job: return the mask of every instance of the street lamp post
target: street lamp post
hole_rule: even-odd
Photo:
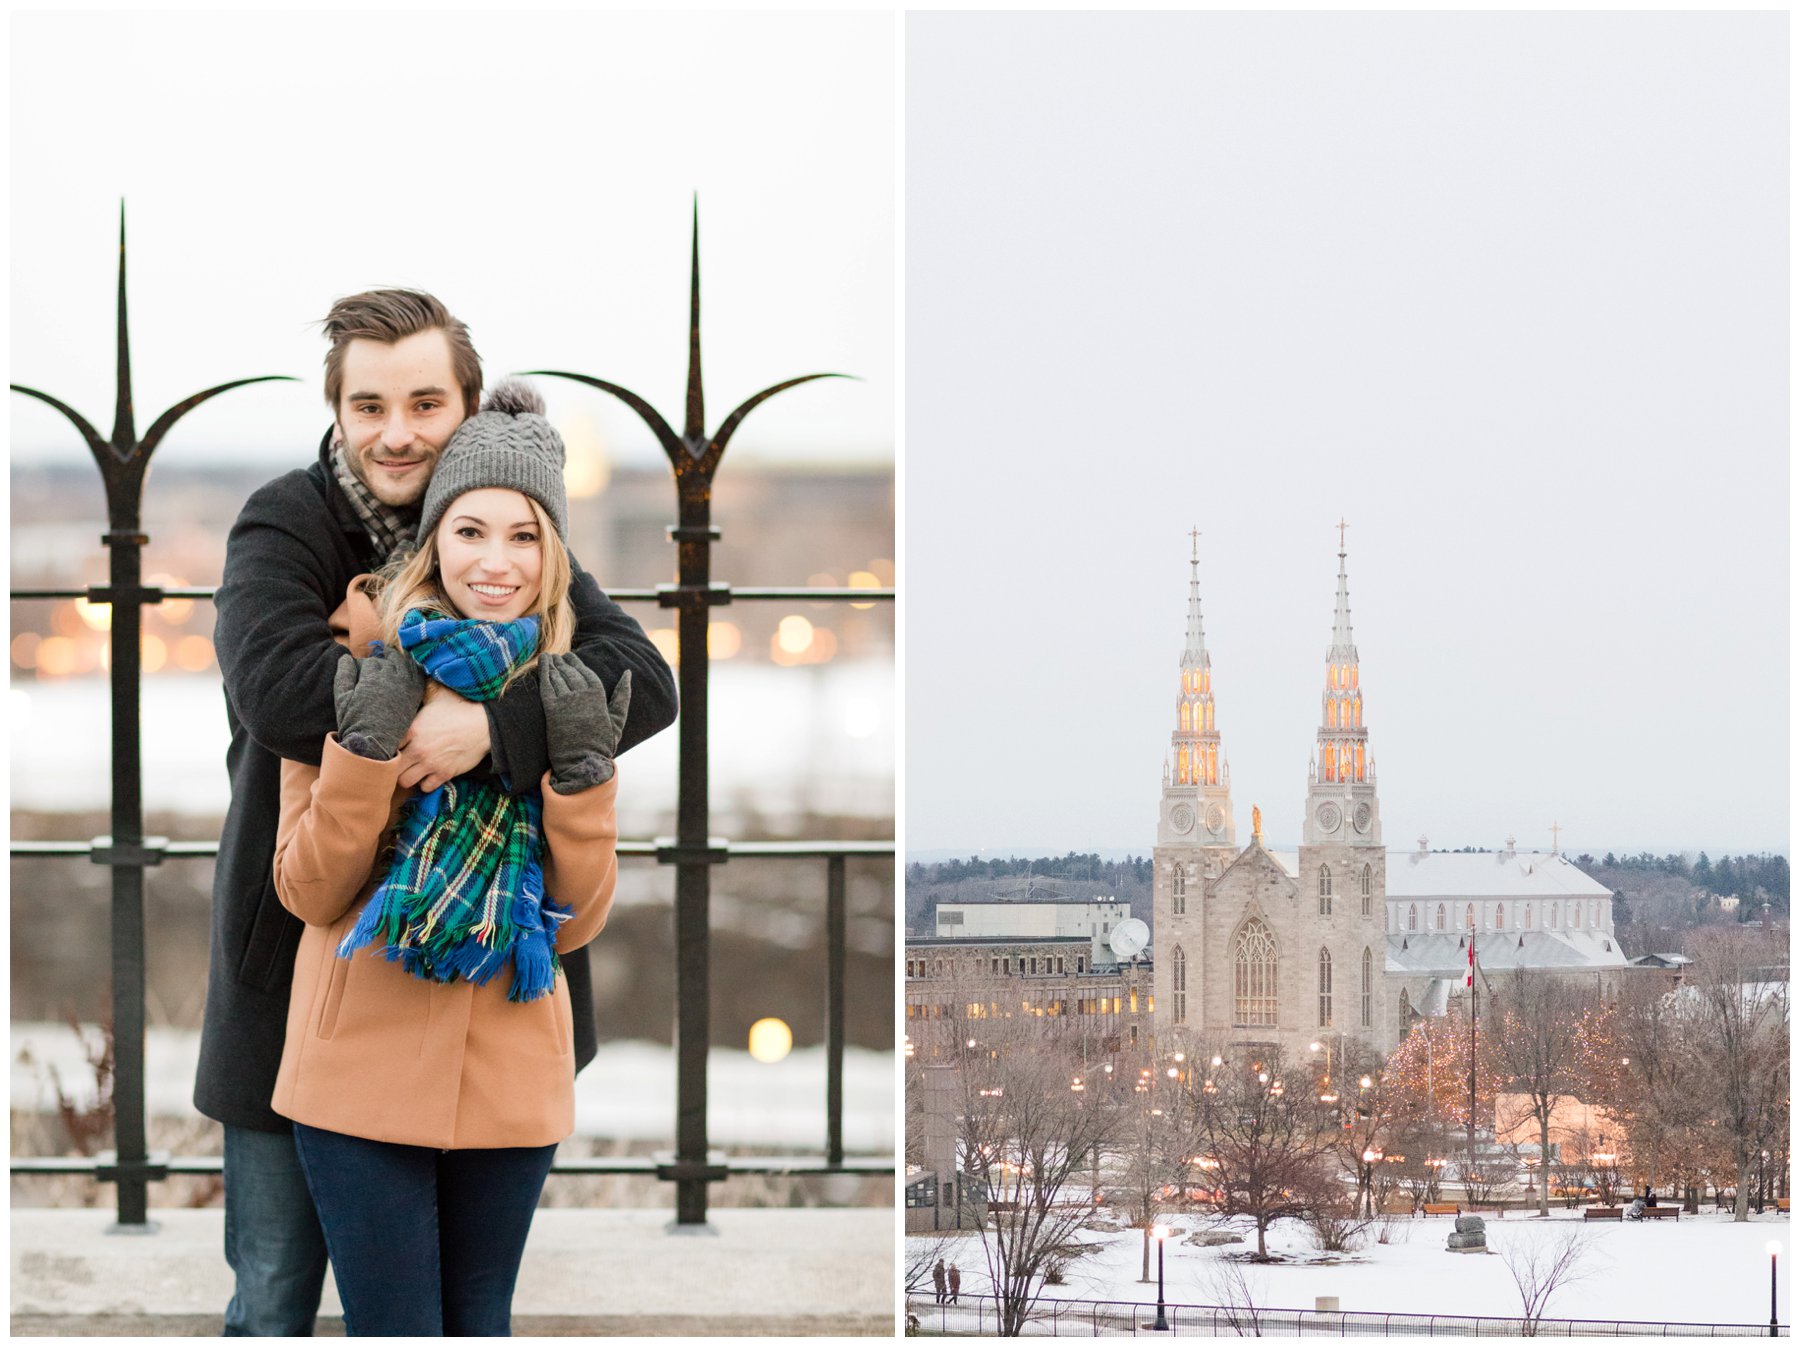
[[[1769,1324],[1769,1337],[1778,1337],[1777,1304],[1777,1260],[1781,1246],[1779,1241],[1770,1241],[1766,1247],[1770,1257],[1771,1273],[1771,1312]]]
[[[1158,1245],[1158,1295],[1156,1319],[1152,1327],[1154,1331],[1169,1331],[1165,1310],[1164,1281],[1164,1248],[1170,1231],[1168,1226],[1159,1224],[1152,1229]]]

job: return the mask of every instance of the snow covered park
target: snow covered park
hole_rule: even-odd
[[[1445,1248],[1455,1217],[1398,1218],[1370,1227],[1368,1244],[1350,1254],[1321,1254],[1303,1225],[1281,1220],[1269,1232],[1270,1265],[1224,1260],[1255,1249],[1254,1230],[1245,1222],[1219,1224],[1197,1216],[1173,1216],[1165,1253],[1166,1300],[1171,1304],[1219,1305],[1229,1299],[1220,1278],[1229,1267],[1241,1271],[1253,1303],[1260,1307],[1311,1310],[1319,1297],[1336,1297],[1341,1311],[1519,1317],[1521,1300],[1501,1251],[1519,1244],[1557,1241],[1573,1228],[1585,1243],[1577,1279],[1555,1291],[1543,1313],[1549,1318],[1755,1324],[1768,1322],[1770,1290],[1769,1240],[1780,1241],[1779,1320],[1789,1323],[1790,1218],[1771,1211],[1742,1225],[1710,1212],[1657,1222],[1583,1222],[1579,1211],[1553,1210],[1547,1221],[1521,1212],[1487,1220],[1488,1254],[1451,1253]],[[1066,1267],[1063,1284],[1046,1287],[1039,1304],[1052,1300],[1156,1302],[1156,1249],[1152,1243],[1149,1282],[1141,1282],[1143,1232],[1088,1227],[1082,1233],[1090,1251]],[[908,1236],[907,1265],[913,1266],[928,1248],[961,1271],[963,1303],[990,1290],[980,1238],[965,1236]],[[915,1285],[909,1306],[930,1333],[939,1330],[927,1273],[922,1308]],[[1194,1237],[1219,1230],[1248,1235],[1244,1243],[1202,1247]],[[952,1331],[976,1331],[973,1312],[945,1324]],[[1385,1227],[1388,1243],[1376,1242]]]

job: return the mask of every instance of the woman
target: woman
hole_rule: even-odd
[[[605,923],[615,880],[615,752],[629,699],[629,673],[609,700],[598,678],[573,656],[561,443],[528,386],[504,383],[448,443],[422,503],[418,549],[371,592],[373,577],[358,577],[331,625],[347,635],[336,687],[339,732],[327,740],[319,767],[284,760],[274,880],[282,903],[304,922],[273,1109],[294,1121],[297,1148],[320,1219],[352,1335],[508,1335],[513,1288],[532,1216],[557,1143],[573,1130],[574,1027],[555,953],[584,945]],[[398,747],[431,682],[473,700],[488,700],[532,669],[538,670],[551,766],[539,783],[499,782],[478,770],[421,797],[399,785]]]

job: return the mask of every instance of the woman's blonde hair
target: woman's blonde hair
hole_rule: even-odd
[[[377,575],[378,634],[389,650],[399,651],[398,631],[405,614],[414,607],[460,615],[448,599],[441,584],[436,531],[409,554],[396,554]],[[539,595],[529,612],[540,619],[538,651],[510,674],[503,689],[536,666],[539,655],[567,653],[571,648],[576,620],[569,599],[572,569],[568,550],[539,502],[526,495],[536,524],[543,557]]]

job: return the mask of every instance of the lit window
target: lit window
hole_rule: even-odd
[[[1237,1023],[1248,1025],[1274,1025],[1277,1021],[1278,952],[1273,934],[1261,920],[1252,917],[1241,930],[1235,943],[1234,958],[1235,982],[1235,1018]]]
[[[1320,1027],[1330,1027],[1332,1023],[1332,962],[1330,952],[1322,947],[1319,954],[1318,975],[1319,1017],[1318,1022]]]

